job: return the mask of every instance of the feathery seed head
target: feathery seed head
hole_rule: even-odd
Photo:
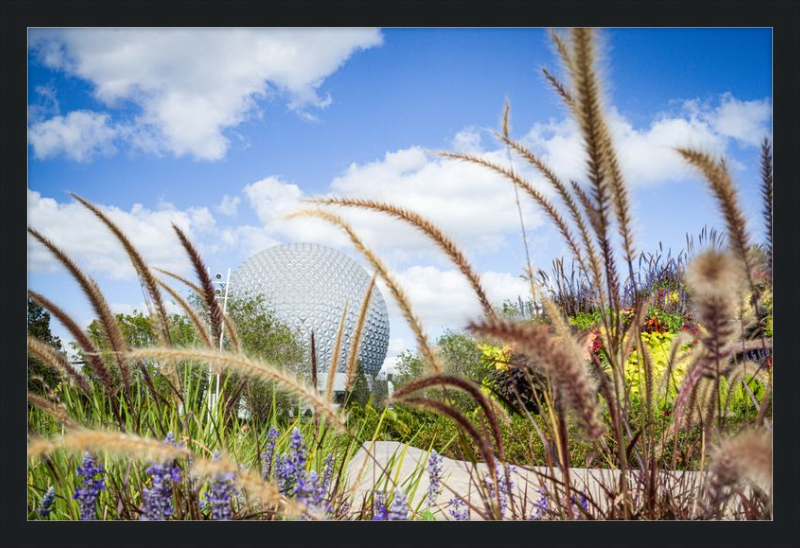
[[[734,296],[742,289],[743,277],[741,263],[733,258],[730,254],[714,250],[710,250],[698,256],[689,264],[686,274],[686,281],[689,288],[698,298],[723,298],[727,296]]]

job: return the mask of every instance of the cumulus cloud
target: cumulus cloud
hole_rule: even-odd
[[[70,112],[65,116],[57,115],[47,120],[33,123],[28,129],[28,142],[33,146],[34,154],[37,159],[46,159],[62,155],[68,159],[80,162],[91,161],[96,155],[105,155],[113,153],[116,149],[113,142],[117,135],[117,129],[110,124],[110,118],[108,114],[84,110]]]
[[[340,67],[354,52],[381,45],[383,36],[375,29],[78,29],[36,30],[31,33],[31,47],[45,66],[82,78],[92,84],[94,96],[109,108],[122,107],[132,102],[142,110],[126,133],[132,143],[148,152],[163,150],[178,156],[188,155],[201,160],[217,160],[224,157],[230,143],[224,132],[240,124],[257,110],[257,100],[280,96],[290,109],[309,114],[308,109],[326,107],[333,101],[329,95],[319,93],[323,81]]]
[[[442,269],[431,266],[413,266],[406,269],[399,270],[395,274],[398,283],[406,293],[415,313],[419,316],[423,326],[432,331],[447,327],[461,328],[471,320],[482,315],[482,309],[478,300],[462,273],[454,269]],[[491,302],[498,304],[508,299],[516,301],[517,297],[528,295],[528,287],[520,277],[504,272],[488,271],[481,273],[481,280]],[[388,297],[387,304],[392,320],[392,325],[404,325],[404,320],[398,306],[392,299]],[[382,294],[388,295],[388,290],[382,282],[378,282]]]
[[[59,203],[55,199],[44,197],[38,192],[27,189],[27,212],[28,224],[49,238],[89,272],[100,273],[114,279],[135,279],[135,272],[126,254],[117,240],[94,215],[79,203]],[[210,233],[216,225],[213,216],[206,208],[190,208],[184,211],[176,209],[168,204],[161,204],[157,210],[147,209],[140,204],[136,204],[128,211],[112,206],[99,206],[119,226],[141,253],[148,264],[187,273],[190,268],[186,255],[172,229],[172,223],[178,225],[195,243],[199,235]],[[50,253],[30,236],[28,242],[27,264],[29,273],[54,271],[60,268]]]
[[[695,147],[718,155],[725,154],[731,142],[741,146],[755,146],[771,133],[772,107],[770,100],[742,101],[724,93],[716,104],[694,100],[683,102],[676,113],[657,115],[649,126],[637,128],[614,108],[609,110],[608,121],[618,151],[621,164],[629,184],[645,186],[681,180],[694,176],[694,172],[688,168],[675,151],[675,147]],[[534,125],[521,141],[537,153],[564,179],[585,180],[586,159],[578,126],[570,119],[562,119]]]
[[[224,215],[229,216],[235,217],[238,213],[238,206],[241,200],[238,196],[231,196],[226,194],[223,197],[222,201],[217,205],[215,209],[220,213]]]
[[[387,202],[415,211],[433,222],[471,254],[493,252],[505,245],[507,235],[519,231],[519,219],[511,183],[481,167],[457,161],[428,156],[419,146],[388,153],[381,159],[365,164],[353,164],[331,183],[327,195],[364,198]],[[349,240],[342,232],[324,221],[312,218],[286,219],[287,214],[316,206],[303,201],[313,196],[294,183],[270,176],[244,187],[243,194],[251,208],[256,212],[262,228],[252,227],[230,231],[231,244],[239,237],[248,237],[308,241],[339,247],[349,245]],[[394,264],[435,257],[441,261],[441,255],[428,239],[406,224],[378,213],[347,208],[329,208],[340,214],[352,225],[362,240]],[[529,226],[536,227],[542,221],[531,203],[522,204]],[[485,153],[487,158],[506,164],[507,159],[503,151]]]

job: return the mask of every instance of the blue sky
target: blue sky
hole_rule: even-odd
[[[322,224],[282,218],[302,206],[302,197],[331,194],[388,200],[427,215],[461,244],[481,273],[491,297],[498,301],[525,292],[520,275],[524,256],[511,186],[482,170],[426,154],[432,150],[468,151],[507,164],[507,154],[493,139],[506,98],[512,103],[512,133],[565,177],[584,182],[580,141],[566,111],[541,77],[542,66],[561,74],[545,29],[391,29],[33,30],[29,34],[28,221],[71,254],[99,283],[119,313],[143,308],[142,292],[117,243],[66,194],[75,191],[105,209],[129,234],[152,264],[188,273],[188,266],[168,228],[175,221],[189,232],[213,270],[225,271],[264,247],[290,241],[312,241],[336,247],[358,259],[343,237]],[[728,157],[754,236],[761,237],[757,144],[772,128],[771,29],[612,29],[601,32],[608,115],[634,199],[637,247],[651,252],[661,241],[676,251],[705,225],[723,227],[704,184],[682,164],[670,147],[689,144]],[[480,309],[462,279],[423,239],[399,224],[368,213],[341,212],[391,266],[432,335],[462,324]],[[36,243],[28,242],[29,286],[50,296],[85,324],[92,314],[72,281]],[[546,267],[566,250],[534,205],[523,204],[536,266]],[[392,355],[414,344],[392,303]],[[513,157],[514,167],[544,189],[539,176]]]

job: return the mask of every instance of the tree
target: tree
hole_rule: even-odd
[[[306,350],[297,333],[279,319],[274,310],[270,308],[264,296],[253,296],[229,298],[227,312],[236,327],[241,342],[242,350],[251,357],[256,357],[274,365],[288,369],[297,375],[306,373],[301,367],[306,357]],[[269,383],[247,381],[245,390],[248,408],[253,418],[260,422],[266,421],[272,413],[273,407],[284,410],[291,405],[291,399],[287,394],[278,391]]]
[[[115,319],[129,347],[134,348],[140,348],[158,345],[158,328],[153,317],[135,309],[131,314],[116,314]],[[170,335],[173,346],[180,347],[195,346],[198,339],[194,327],[188,317],[178,314],[174,314],[169,317]],[[99,320],[95,319],[88,325],[87,332],[88,336],[101,352],[110,351],[111,347],[105,336]],[[149,363],[148,368],[157,385],[159,385],[158,376],[153,365]],[[114,360],[109,355],[104,357],[108,364],[113,364]],[[85,360],[82,351],[76,346],[75,351]],[[196,375],[199,382],[205,382],[205,376]],[[116,376],[116,368],[112,365],[109,370]],[[93,378],[92,371],[87,371],[88,377]],[[180,367],[182,377],[185,372],[184,368]],[[138,371],[134,370],[133,375],[139,375]]]
[[[29,298],[27,302],[27,329],[28,335],[54,347],[60,352],[64,352],[60,338],[53,336],[50,327],[50,314]],[[56,386],[61,378],[58,372],[46,366],[36,358],[29,355],[27,363],[28,379],[28,391],[39,393],[46,391],[46,386],[51,388]]]

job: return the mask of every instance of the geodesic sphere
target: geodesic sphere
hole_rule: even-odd
[[[338,329],[345,305],[347,309],[337,371],[344,371],[362,304],[371,280],[367,271],[355,261],[335,249],[312,243],[294,243],[271,247],[250,257],[231,274],[230,291],[236,296],[263,295],[269,307],[274,309],[278,318],[299,333],[306,347],[310,349],[310,334],[314,332],[318,369],[320,373],[329,369]],[[389,318],[385,302],[376,284],[373,290],[359,348],[359,358],[362,369],[368,374],[379,371],[386,357],[389,341]]]

